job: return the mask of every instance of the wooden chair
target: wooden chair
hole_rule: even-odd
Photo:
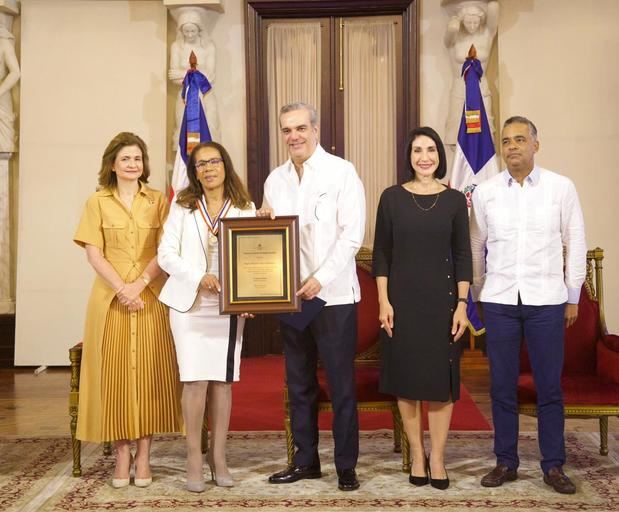
[[[605,324],[603,294],[603,249],[597,248],[587,252],[587,267],[586,280],[581,290],[577,322],[565,332],[565,342],[564,364],[561,381],[566,418],[598,418],[600,427],[600,454],[608,455],[608,417],[619,416],[619,335],[609,335]],[[520,370],[518,389],[519,413],[536,417],[537,411],[536,403],[537,398],[525,343],[521,347]]]
[[[69,349],[69,355],[71,371],[69,403],[70,427],[72,442],[73,464],[72,476],[77,477],[82,476],[81,461],[81,441],[76,438],[77,423],[78,417],[79,394],[80,372],[82,352],[82,343],[80,342]],[[107,456],[112,454],[111,442],[105,442],[103,446],[103,453]]]
[[[378,392],[379,371],[379,344],[378,299],[375,281],[371,274],[372,254],[370,250],[362,248],[357,255],[357,269],[361,290],[361,301],[358,305],[358,317],[357,324],[358,330],[355,363],[357,398],[357,408],[359,412],[379,412],[390,411],[393,418],[394,452],[402,452],[402,470],[410,473],[410,450],[408,441],[402,427],[402,422],[395,397]],[[288,464],[292,466],[294,454],[294,441],[291,429],[288,389],[285,384],[284,389],[284,408],[285,414],[284,423],[286,434]],[[329,397],[326,376],[323,368],[318,368],[319,395],[318,412],[332,412],[332,405]]]
[[[76,438],[77,423],[78,417],[79,391],[82,349],[82,343],[80,342],[69,349],[69,355],[71,371],[69,402],[70,428],[72,443],[73,465],[72,476],[77,477],[82,476],[81,461],[81,441]],[[208,422],[206,416],[207,412],[205,407],[205,417],[202,430],[202,437],[201,441],[202,447],[202,452],[206,454],[208,443]],[[108,456],[112,454],[112,447],[111,442],[103,442],[103,451],[104,455]]]

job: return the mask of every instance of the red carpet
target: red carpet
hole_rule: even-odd
[[[284,371],[283,356],[267,356],[241,359],[241,381],[233,384],[233,403],[230,430],[241,431],[283,430],[283,393]],[[451,426],[451,430],[491,430],[491,427],[477,407],[466,389],[462,385],[460,400],[456,401]],[[360,418],[360,428],[365,431],[392,427],[391,413],[361,413]],[[321,430],[331,430],[331,413],[320,413],[319,418],[319,426]]]

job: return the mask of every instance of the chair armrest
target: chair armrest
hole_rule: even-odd
[[[607,334],[603,335],[601,340],[604,345],[610,350],[614,352],[619,352],[619,335]]]
[[[615,337],[615,343],[619,342],[619,336],[613,335],[607,335],[597,342],[597,375],[604,380],[612,383],[619,384],[619,346],[615,345],[614,349],[609,347],[605,341],[604,343],[604,338]]]

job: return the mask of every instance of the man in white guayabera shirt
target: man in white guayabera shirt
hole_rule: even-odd
[[[501,140],[502,155],[507,167],[503,172],[478,186],[473,196],[471,223],[471,238],[473,261],[473,298],[481,303],[486,330],[487,351],[490,365],[492,410],[495,433],[494,450],[498,465],[480,480],[483,487],[495,487],[516,479],[519,462],[517,451],[518,430],[517,382],[519,371],[519,356],[521,340],[526,339],[537,395],[538,432],[544,482],[560,493],[573,494],[576,487],[563,472],[565,457],[563,400],[560,383],[564,351],[564,327],[569,328],[577,318],[579,297],[586,270],[586,249],[583,216],[574,184],[568,178],[535,165],[534,157],[539,148],[536,126],[525,117],[515,116],[504,122]]]
[[[356,271],[355,256],[363,240],[365,221],[365,199],[363,186],[352,163],[326,152],[320,145],[317,113],[314,107],[299,102],[282,107],[279,120],[282,136],[290,157],[285,163],[272,171],[265,182],[263,207],[256,214],[260,216],[299,215],[300,268],[303,284],[298,293],[303,300],[323,300],[325,305],[301,331],[281,321],[280,328],[283,340],[293,439],[297,449],[292,466],[271,476],[269,482],[275,484],[291,483],[306,478],[318,478],[322,476],[318,454],[318,386],[316,374],[318,356],[324,366],[334,412],[333,431],[335,448],[334,454],[339,490],[351,491],[360,487],[355,470],[358,454],[359,432],[354,375],[354,359],[356,344],[356,304],[360,299],[360,289]]]

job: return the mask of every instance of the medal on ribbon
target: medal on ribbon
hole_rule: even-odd
[[[209,215],[204,197],[203,195],[199,200],[196,201],[199,210],[203,219],[209,230],[208,241],[210,245],[217,245],[218,237],[221,219],[225,217],[231,206],[231,202],[230,198],[225,201],[217,215],[213,218]]]

